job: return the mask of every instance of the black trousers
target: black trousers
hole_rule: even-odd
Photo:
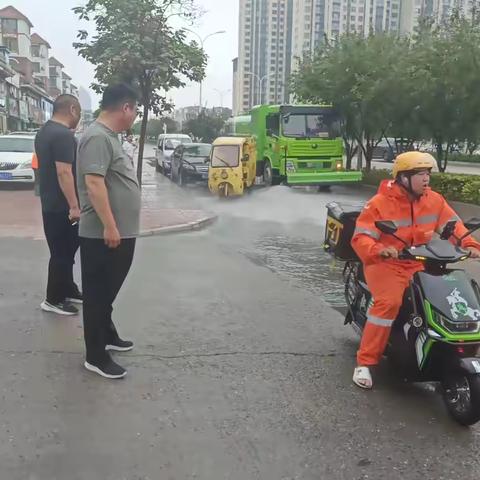
[[[73,268],[75,255],[79,246],[78,225],[72,225],[67,212],[42,212],[43,220],[44,230],[50,253],[46,299],[49,303],[56,304],[64,301],[66,297],[74,294],[78,289],[73,279]]]
[[[122,286],[132,264],[136,239],[123,239],[118,247],[113,249],[106,246],[103,239],[90,239],[81,237],[80,243],[82,274],[83,300],[83,313],[84,333],[86,349],[86,358],[89,363],[102,361],[105,357],[105,346],[119,337],[112,320],[113,304]]]

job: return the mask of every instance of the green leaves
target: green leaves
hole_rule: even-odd
[[[476,205],[480,205],[480,181],[477,176],[443,173],[433,173],[430,184],[432,189],[442,194],[448,200],[455,201],[459,201]],[[392,172],[388,170],[375,169],[368,172],[364,171],[362,179],[362,183],[373,186],[378,186],[383,179],[392,179]]]
[[[172,88],[185,86],[186,79],[196,81],[203,77],[206,64],[206,56],[196,43],[185,43],[185,33],[181,30],[176,30],[171,24],[172,18],[178,16],[190,19],[196,15],[197,10],[193,1],[189,0],[89,0],[84,7],[77,7],[72,10],[83,20],[94,19],[97,34],[90,39],[86,30],[80,30],[78,34],[79,41],[74,44],[81,56],[96,66],[96,80],[101,85],[106,85],[114,81],[127,81],[137,85],[141,93],[141,104],[157,111],[161,106],[160,98],[152,93],[160,89],[168,91]]]
[[[195,43],[186,43],[185,38],[185,31],[174,28],[172,20],[177,17],[191,22],[200,13],[193,0],[89,0],[84,7],[77,7],[72,10],[82,20],[87,21],[93,19],[96,29],[96,35],[90,38],[87,31],[80,30],[77,36],[79,41],[74,44],[80,55],[95,66],[96,83],[92,87],[100,93],[106,85],[116,82],[126,82],[136,86],[140,94],[140,103],[143,107],[144,116],[140,141],[138,169],[139,178],[141,178],[143,149],[149,111],[159,114],[170,111],[173,106],[159,92],[184,87],[186,80],[198,81],[204,77],[207,58],[202,49]]]
[[[188,120],[183,127],[183,132],[192,135],[196,139],[198,139],[203,142],[210,143],[219,136],[225,124],[225,120],[221,117],[208,115],[202,112],[196,118]]]
[[[411,145],[414,140],[432,141],[436,146],[439,166],[442,171],[447,165],[449,147],[460,141],[472,145],[480,144],[480,90],[477,85],[480,74],[480,28],[478,21],[465,18],[455,11],[450,20],[439,26],[435,26],[429,21],[422,22],[412,39],[379,34],[365,38],[355,35],[347,35],[322,46],[312,59],[304,58],[299,70],[292,78],[293,89],[298,99],[314,103],[325,102],[334,104],[344,116],[344,136],[346,140],[358,143],[364,153],[369,169],[371,152],[382,135],[403,139],[404,144]]]

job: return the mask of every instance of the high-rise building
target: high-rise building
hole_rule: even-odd
[[[233,97],[234,113],[247,112],[254,104],[287,102],[289,98],[288,85],[291,71],[297,69],[300,61],[305,55],[310,56],[328,40],[332,40],[343,34],[354,33],[367,36],[373,33],[386,32],[397,34],[412,34],[421,17],[430,17],[437,23],[446,18],[454,8],[459,8],[464,14],[469,15],[475,6],[480,14],[480,0],[240,0],[239,45],[239,57],[233,61],[234,78]]]
[[[291,52],[291,30],[294,0],[240,0],[239,37],[239,52],[236,76],[237,83],[234,89],[237,95],[236,112],[247,111],[255,104],[268,103],[284,103],[288,98],[288,80],[290,72]]]
[[[418,24],[420,18],[425,17],[433,19],[437,23],[439,23],[450,15],[454,9],[459,9],[464,15],[469,16],[476,9],[477,16],[480,11],[480,0],[403,0],[402,4],[401,33],[412,33]]]
[[[331,40],[343,34],[352,33],[363,35],[378,32],[399,32],[401,27],[400,22],[402,6],[402,0],[295,0],[293,9],[292,42],[293,58],[301,58],[306,54],[312,54],[326,39]]]

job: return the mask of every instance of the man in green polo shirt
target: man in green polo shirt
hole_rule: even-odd
[[[141,201],[140,190],[133,163],[123,150],[117,134],[130,129],[137,115],[136,93],[130,86],[123,84],[108,86],[104,91],[101,106],[101,112],[97,120],[86,130],[79,143],[77,161],[78,190],[81,207],[81,213],[79,230],[82,271],[84,333],[86,348],[86,360],[84,365],[87,369],[107,378],[115,379],[125,377],[126,371],[111,359],[109,351],[127,351],[133,349],[133,342],[120,339],[112,319],[112,305],[129,271],[133,258],[136,238],[139,232],[139,221]]]

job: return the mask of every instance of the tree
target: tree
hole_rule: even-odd
[[[225,120],[219,116],[212,116],[208,115],[204,112],[201,112],[198,116],[185,122],[183,126],[183,132],[187,134],[193,135],[194,138],[206,143],[210,143],[221,134],[221,132],[225,124]]]
[[[419,99],[418,110],[419,120],[424,130],[424,137],[433,140],[436,148],[439,171],[445,171],[452,146],[464,141],[469,145],[478,143],[480,136],[480,121],[478,113],[480,108],[480,93],[478,89],[478,78],[480,78],[480,27],[477,20],[467,19],[456,10],[446,22],[438,26],[426,22],[421,25],[417,32],[413,51],[415,68],[412,72],[413,94]]]
[[[175,133],[179,132],[179,127],[177,123],[172,119],[168,117],[166,117],[159,119],[148,119],[146,134],[147,138],[152,138],[156,139],[160,134],[164,133],[164,126],[166,126],[167,133]],[[138,135],[140,134],[141,130],[142,121],[139,121],[134,124],[133,128],[133,132]]]
[[[397,73],[397,61],[408,47],[406,41],[386,34],[371,35],[367,38],[354,34],[343,36],[333,42],[327,42],[313,57],[304,59],[297,73],[293,75],[293,89],[298,99],[313,103],[333,104],[342,116],[343,122],[343,134],[347,149],[347,168],[350,168],[352,158],[355,152],[355,143],[360,148],[366,160],[366,169],[370,169],[374,149],[390,126],[391,103],[396,101],[396,94],[392,86]]]
[[[175,29],[171,24],[172,18],[179,16],[190,21],[198,15],[194,0],[88,0],[85,6],[72,9],[83,20],[94,20],[96,27],[96,34],[90,40],[87,31],[81,30],[78,35],[79,41],[74,44],[81,56],[95,65],[95,77],[98,83],[93,86],[98,92],[112,82],[122,81],[136,86],[140,95],[140,104],[143,108],[137,171],[137,175],[140,183],[142,175],[143,155],[149,112],[159,115],[166,111],[171,111],[172,106],[161,92],[185,86],[185,80],[198,81],[203,78],[206,62],[206,56],[196,42],[186,43],[186,31]]]

